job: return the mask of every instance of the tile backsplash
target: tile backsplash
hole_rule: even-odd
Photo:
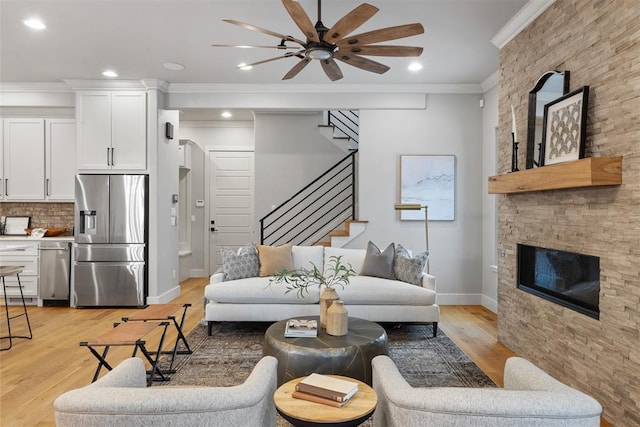
[[[69,229],[68,235],[72,235],[74,220],[74,203],[41,203],[11,202],[2,202],[0,205],[0,216],[31,216],[31,227],[39,227],[43,228],[52,227],[65,227]]]

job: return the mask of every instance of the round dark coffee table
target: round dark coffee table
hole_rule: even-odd
[[[344,336],[339,337],[328,335],[324,329],[319,329],[317,338],[284,338],[284,332],[287,319],[275,323],[266,330],[263,348],[263,355],[270,355],[278,358],[278,382],[279,386],[293,379],[314,373],[339,375],[357,379],[371,385],[372,379],[371,360],[378,355],[386,355],[388,352],[386,331],[381,326],[373,322],[357,318],[349,318],[348,333]],[[319,320],[318,316],[295,317],[305,319],[315,319]]]

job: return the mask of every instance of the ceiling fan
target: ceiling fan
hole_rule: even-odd
[[[423,48],[411,46],[379,45],[374,44],[425,33],[422,24],[417,23],[388,27],[356,35],[348,36],[376,14],[379,9],[367,3],[363,3],[345,15],[330,28],[325,27],[321,20],[321,0],[317,1],[318,19],[315,26],[297,0],[281,0],[290,16],[306,37],[305,41],[232,19],[223,19],[223,21],[254,31],[269,35],[281,39],[277,46],[239,45],[227,45],[213,44],[214,47],[261,48],[273,48],[281,50],[297,50],[293,52],[287,52],[283,55],[243,65],[238,67],[249,67],[285,58],[296,57],[300,59],[284,76],[283,81],[293,78],[313,60],[318,60],[329,79],[333,81],[341,79],[343,75],[336,60],[367,71],[382,74],[389,70],[388,66],[364,57],[367,56],[408,57],[416,57],[421,55]],[[286,45],[292,43],[300,46]]]

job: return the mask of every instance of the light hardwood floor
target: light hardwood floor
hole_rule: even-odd
[[[123,317],[134,315],[136,309],[77,309],[58,307],[28,307],[34,337],[32,341],[22,339],[14,340],[14,348],[0,353],[0,423],[3,427],[14,426],[49,426],[54,425],[53,400],[67,390],[84,386],[90,382],[94,374],[97,362],[87,349],[79,346],[80,342],[102,334]],[[497,323],[495,314],[479,306],[442,306],[440,328],[460,347],[498,384],[502,385],[502,372],[506,359],[515,354],[497,341]],[[182,283],[181,296],[172,303],[191,303],[183,330],[190,331],[203,317],[203,291],[207,279],[190,279]],[[108,361],[114,364],[130,355],[131,348],[115,348],[109,351]],[[6,335],[6,322],[2,313],[0,334]],[[21,333],[18,329],[22,320],[18,318],[12,322],[15,333]],[[171,326],[166,340],[175,341],[175,334]],[[158,334],[149,336],[149,343],[158,342]],[[7,340],[2,340],[1,346],[7,346]],[[17,307],[12,306],[11,311],[16,313]]]

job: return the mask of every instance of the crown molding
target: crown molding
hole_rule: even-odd
[[[494,45],[500,49],[501,49],[522,31],[548,8],[555,3],[556,0],[529,0],[527,4],[515,15],[507,23],[491,40]]]
[[[63,79],[64,83],[74,90],[144,90],[148,89],[147,83],[150,83],[154,81],[160,82],[160,80],[149,79],[145,80],[90,80],[68,79]]]
[[[312,94],[343,94],[347,93],[360,94],[385,94],[390,93],[397,94],[408,93],[413,94],[417,93],[434,94],[483,94],[481,84],[420,84],[410,85],[396,84],[392,85],[322,84],[201,84],[175,83],[169,84],[166,93],[179,94],[199,93],[230,94],[299,94],[303,93]]]
[[[7,83],[0,83],[0,92],[72,92],[72,89],[66,84],[62,82],[31,82],[27,83],[19,82],[11,82]]]
[[[482,93],[485,93],[494,87],[497,86],[498,82],[498,72],[496,71],[493,73],[480,83],[480,85],[482,89]]]

